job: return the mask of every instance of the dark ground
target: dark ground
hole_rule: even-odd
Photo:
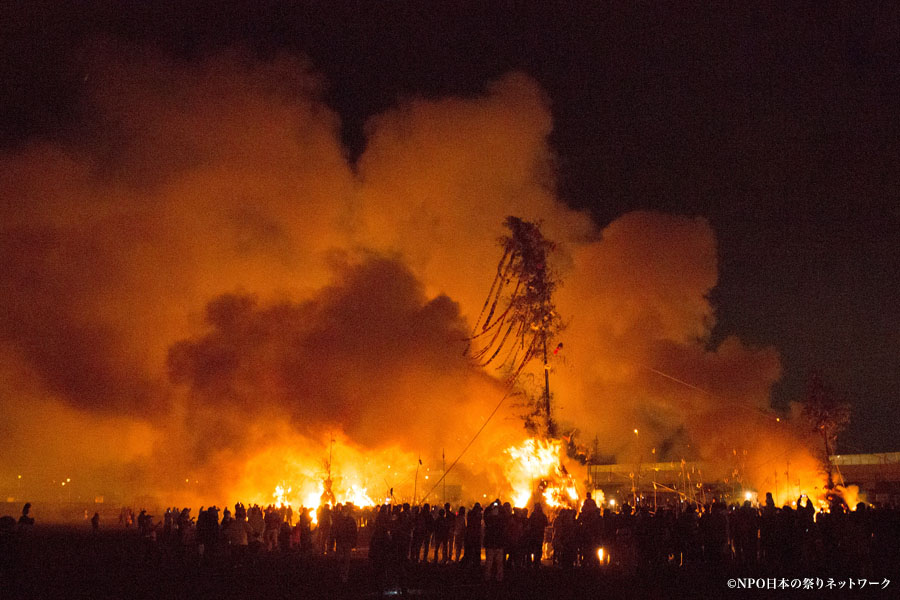
[[[349,584],[340,584],[336,561],[329,558],[301,559],[297,554],[262,553],[238,566],[223,559],[201,563],[195,554],[183,556],[150,549],[136,533],[113,528],[95,535],[83,529],[39,526],[18,547],[11,557],[7,550],[0,588],[0,600],[39,599],[207,599],[392,598],[400,595],[383,594],[362,548],[352,561]],[[538,572],[512,572],[503,583],[483,583],[479,573],[462,571],[456,565],[440,566],[415,566],[409,576],[408,593],[411,598],[589,599],[626,598],[792,598],[899,597],[900,581],[894,581],[883,591],[872,587],[851,593],[846,590],[728,590],[728,578],[745,575],[731,568],[713,569],[706,565],[690,568],[669,568],[641,571],[609,566],[600,570],[580,569],[565,571],[549,565]]]

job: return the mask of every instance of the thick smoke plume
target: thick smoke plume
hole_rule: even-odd
[[[546,97],[528,76],[510,73],[475,98],[407,99],[368,122],[366,150],[351,166],[340,141],[340,119],[321,99],[322,82],[309,64],[286,58],[262,64],[237,52],[196,62],[175,61],[148,51],[106,42],[84,52],[84,120],[73,130],[0,157],[1,299],[0,446],[4,482],[23,476],[26,493],[52,495],[65,477],[80,497],[153,495],[164,502],[266,500],[280,481],[319,480],[330,450],[335,473],[368,488],[373,497],[427,491],[445,453],[449,462],[469,442],[504,393],[500,374],[481,371],[463,357],[466,336],[494,274],[503,219],[509,214],[541,222],[545,236],[559,243],[556,268],[564,282],[557,303],[567,325],[552,376],[558,417],[586,443],[596,436],[602,451],[628,460],[636,453],[648,460],[706,459],[726,478],[743,456],[739,477],[759,487],[788,460],[794,469],[816,470],[792,433],[774,428],[767,414],[769,388],[781,375],[777,352],[728,339],[715,349],[706,345],[716,315],[706,296],[717,281],[715,234],[704,220],[649,213],[626,214],[602,230],[554,197],[554,161],[547,141],[552,125]],[[502,450],[525,437],[513,401],[504,406],[450,477],[471,495],[506,493]]]

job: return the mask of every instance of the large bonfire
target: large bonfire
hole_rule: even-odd
[[[572,439],[560,436],[553,416],[550,380],[553,360],[562,348],[557,339],[563,326],[553,301],[553,293],[559,282],[549,262],[555,245],[543,236],[538,224],[510,216],[504,221],[508,232],[499,239],[502,250],[494,278],[468,340],[467,356],[480,368],[495,368],[503,377],[505,389],[501,404],[510,396],[524,398],[524,434],[522,439],[508,446],[502,453],[505,488],[512,493],[510,499],[516,507],[527,507],[539,502],[551,509],[577,507],[580,499],[578,478],[573,475],[573,469],[582,465],[567,459]],[[408,465],[423,464],[417,459],[392,453],[393,459],[362,454],[348,439],[339,444],[343,458],[334,476],[332,470],[334,439],[330,440],[328,459],[321,462],[324,468],[302,469],[294,480],[283,479],[268,500],[279,505],[296,504],[313,510],[325,504],[350,503],[358,507],[369,507],[382,502],[423,500],[437,487],[427,474],[419,481],[419,466],[399,479],[409,484],[410,475],[415,478],[411,496],[407,490],[394,496],[394,478],[389,482],[385,472],[400,475],[396,466],[398,462]],[[784,482],[797,480],[795,486],[783,484],[780,489],[775,475],[775,502],[786,505],[801,494],[808,494],[819,509],[828,507],[826,487],[822,485],[820,469],[815,468],[795,469],[792,478],[785,473]],[[700,488],[703,482],[686,482],[684,492],[661,486],[685,499],[694,499],[693,484]],[[531,390],[524,383],[523,373],[531,375],[528,380],[543,383]],[[491,419],[493,412],[470,441],[471,445]],[[853,492],[839,487],[833,494],[851,496]],[[310,466],[308,456],[297,465]],[[753,492],[743,491],[747,498],[755,496]],[[732,475],[744,485],[736,470]],[[421,483],[431,491],[417,487]],[[766,455],[765,447],[757,450]],[[853,508],[852,497],[847,502]]]
[[[516,506],[525,506],[539,501],[550,507],[574,506],[579,502],[575,479],[564,466],[565,446],[557,437],[551,409],[550,376],[550,359],[562,347],[554,341],[562,326],[551,297],[557,283],[547,261],[555,245],[544,238],[537,224],[509,216],[504,223],[510,232],[499,239],[503,252],[491,287],[470,337],[468,355],[481,368],[493,366],[505,376],[506,397],[513,395],[529,398],[524,416],[527,439],[508,447],[504,453],[504,475]],[[364,483],[372,473],[362,477],[356,472],[358,465],[342,463],[332,476],[332,439],[328,458],[312,479],[301,475],[303,482],[283,480],[275,488],[270,501],[278,505],[297,504],[307,509],[315,509],[324,504],[351,503],[359,508],[376,504]],[[520,374],[540,363],[544,374],[542,391],[538,394],[530,394],[520,386]],[[383,494],[377,494],[378,502],[411,498],[395,498],[389,486]],[[390,464],[379,465],[385,473],[392,468]],[[341,444],[344,454],[349,450],[348,444]],[[423,485],[429,476],[423,473]]]
[[[500,239],[503,252],[493,281],[472,334],[472,357],[482,368],[492,364],[507,374],[507,384],[511,390],[518,385],[520,375],[531,363],[540,362],[543,372],[543,386],[537,398],[522,392],[530,400],[526,402],[525,427],[533,436],[521,443],[507,448],[505,454],[510,458],[505,473],[513,490],[514,505],[522,507],[535,502],[542,502],[552,507],[576,506],[578,499],[575,482],[564,465],[564,448],[562,440],[556,438],[557,428],[553,418],[550,385],[550,357],[556,354],[563,344],[553,344],[562,326],[551,296],[559,283],[548,262],[555,245],[543,236],[537,224],[509,216],[504,223],[510,232]]]

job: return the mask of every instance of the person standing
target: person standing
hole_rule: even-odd
[[[19,531],[25,532],[29,531],[34,527],[35,520],[30,514],[31,504],[30,502],[23,505],[22,513],[18,521],[18,527]]]
[[[540,568],[543,555],[543,544],[545,531],[548,524],[548,520],[542,509],[542,505],[536,501],[532,513],[528,518],[528,522],[526,532],[527,545],[526,552],[526,564],[535,568]]]
[[[342,507],[338,504],[333,514],[332,526],[335,543],[336,555],[338,560],[341,583],[346,584],[349,578],[349,571],[352,549],[357,546],[357,528],[352,504],[347,504]]]
[[[484,577],[486,581],[493,579],[499,582],[503,580],[504,570],[504,537],[505,521],[500,504],[499,498],[487,507],[484,517],[484,537],[483,541],[486,559]]]
[[[452,533],[454,548],[454,556],[453,560],[458,563],[461,561],[464,546],[466,530],[466,510],[465,506],[460,506],[455,517]]]
[[[481,564],[482,509],[480,503],[476,502],[472,509],[468,513],[466,522],[465,543],[465,549],[461,565],[466,565],[480,568]]]

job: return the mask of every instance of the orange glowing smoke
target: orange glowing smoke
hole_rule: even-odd
[[[511,459],[506,468],[506,476],[513,489],[513,502],[516,507],[524,507],[534,501],[539,501],[552,508],[576,506],[579,497],[577,492],[575,480],[563,464],[562,441],[530,438],[518,446],[507,448],[506,453]]]
[[[415,468],[420,451],[435,469],[443,449],[454,455],[482,425],[503,382],[466,362],[461,346],[493,275],[501,224],[509,214],[540,222],[547,238],[559,244],[559,313],[568,323],[564,352],[553,361],[556,418],[604,441],[601,451],[628,461],[671,441],[670,459],[686,455],[718,463],[721,478],[740,468],[740,486],[775,492],[779,502],[795,500],[802,489],[813,498],[817,467],[792,434],[761,444],[773,423],[748,428],[748,413],[767,407],[770,389],[782,374],[776,350],[748,346],[732,336],[711,349],[707,341],[716,316],[708,297],[717,282],[716,234],[705,220],[645,212],[621,215],[600,232],[586,213],[575,212],[553,196],[552,112],[539,85],[523,74],[508,74],[477,97],[409,100],[367,122],[365,149],[353,166],[346,161],[338,115],[320,100],[323,84],[304,61],[261,62],[233,53],[190,64],[164,59],[149,51],[114,48],[86,58],[97,125],[83,143],[51,141],[0,154],[0,187],[17,202],[0,203],[0,237],[4,261],[0,361],[0,408],[12,426],[0,440],[0,482],[44,473],[49,463],[71,474],[88,495],[159,496],[160,504],[205,505],[226,499],[264,504],[281,503],[317,507],[322,499],[328,443],[315,435],[340,429],[354,443],[336,444],[332,472],[334,499],[364,506],[370,497],[416,497]],[[578,495],[558,441],[531,440],[501,453],[521,428],[497,417],[454,472],[476,494],[500,485],[504,472],[520,506],[536,496],[551,506],[572,505]],[[746,468],[730,458],[733,445],[749,451]],[[196,477],[170,477],[188,458]],[[666,373],[694,387],[680,385],[657,373]]]

